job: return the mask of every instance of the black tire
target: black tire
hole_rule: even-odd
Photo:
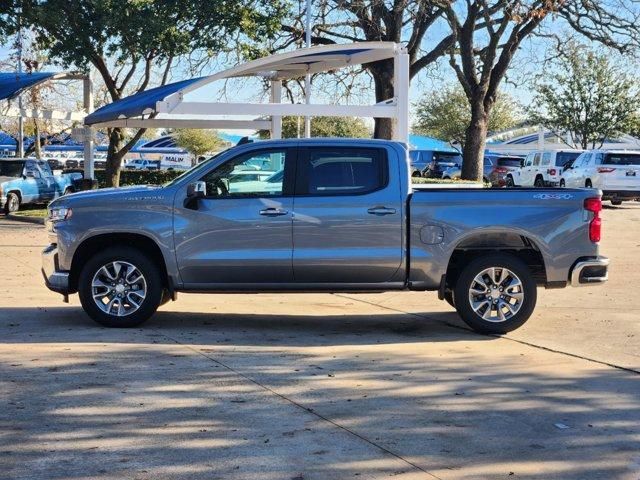
[[[167,303],[172,300],[172,297],[169,291],[170,290],[164,289],[162,295],[161,300],[159,306],[165,305]]]
[[[593,188],[592,185],[592,183],[590,179],[587,179],[585,183],[585,188]]]
[[[411,176],[414,178],[420,178],[421,176],[420,172],[418,171],[414,171]]]
[[[446,290],[444,294],[444,299],[449,305],[455,309],[456,308],[455,303],[454,294],[452,290]]]
[[[127,328],[138,326],[148,319],[154,314],[161,302],[164,289],[160,272],[152,260],[135,248],[127,247],[112,247],[96,254],[85,263],[78,280],[78,291],[81,303],[86,313],[98,323],[106,327]],[[142,274],[146,283],[146,295],[137,310],[125,316],[119,316],[107,313],[98,307],[93,298],[92,283],[95,274],[104,266],[115,261],[122,261],[134,265]]]
[[[63,195],[67,195],[73,193],[74,193],[74,191],[73,187],[66,187],[63,193]]]
[[[615,206],[619,206],[623,204],[622,200],[611,200],[611,204]]]
[[[560,188],[565,188],[566,186],[565,180],[563,179],[561,179],[559,184]]]
[[[537,290],[535,281],[529,267],[517,257],[509,254],[490,254],[472,260],[463,270],[456,283],[454,293],[456,301],[456,309],[463,321],[474,330],[480,333],[491,334],[503,334],[517,329],[526,322],[534,310],[537,298]],[[519,308],[516,313],[502,320],[494,321],[486,320],[471,307],[470,290],[475,283],[474,278],[485,270],[493,267],[500,269],[507,268],[520,279],[523,297]],[[506,277],[502,284],[505,290],[510,287],[505,283],[511,277]],[[484,300],[490,302],[485,296]],[[495,294],[500,294],[496,290]]]
[[[542,188],[546,185],[544,185],[544,181],[542,177],[538,177],[535,179],[534,186],[537,188]]]
[[[17,193],[13,192],[9,192],[7,195],[6,202],[4,208],[5,214],[13,213],[18,211],[20,207],[20,198]]]
[[[506,187],[509,188],[513,188],[515,185],[514,181],[511,175],[508,175],[506,179]]]

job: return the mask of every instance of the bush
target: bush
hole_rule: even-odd
[[[169,171],[165,170],[144,171],[128,170],[124,170],[120,172],[120,186],[143,185],[160,185],[172,180],[184,172],[176,170]],[[96,170],[95,173],[99,188],[106,188],[106,177],[105,170]]]

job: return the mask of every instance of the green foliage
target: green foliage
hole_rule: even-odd
[[[351,117],[313,117],[311,120],[311,137],[331,137],[354,138],[371,138],[372,132],[361,118]],[[282,134],[283,138],[297,138],[304,136],[304,117],[292,116],[284,116],[282,123]],[[262,131],[258,133],[262,139],[269,138],[269,131]]]
[[[418,134],[427,135],[464,146],[466,131],[471,121],[471,108],[466,94],[460,85],[449,87],[437,92],[432,92],[424,95],[416,104],[416,120],[413,126],[413,131]],[[493,106],[489,115],[488,131],[502,131],[513,127],[519,122],[517,105],[507,94],[502,94],[497,97],[496,102]]]
[[[584,149],[600,147],[606,138],[614,138],[623,133],[638,133],[638,106],[639,94],[637,85],[632,78],[611,63],[608,55],[595,52],[578,45],[571,45],[559,60],[553,71],[545,73],[536,85],[536,93],[530,115],[531,120],[544,126],[555,132],[563,139],[568,131],[574,145]]]
[[[185,149],[197,158],[211,152],[217,151],[225,147],[225,143],[218,135],[217,131],[213,130],[197,129],[178,129],[173,132],[177,145]]]
[[[176,170],[172,171],[161,170],[149,171],[140,171],[124,170],[120,172],[120,186],[141,185],[161,185],[172,180],[184,172]],[[99,188],[104,188],[108,186],[108,178],[105,170],[96,170],[95,173]]]

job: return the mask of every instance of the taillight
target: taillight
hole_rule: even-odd
[[[549,175],[555,176],[557,172],[557,170],[555,169],[549,169],[548,172]]]
[[[508,171],[508,169],[504,167],[498,166],[499,167],[495,167],[494,170],[495,173],[507,173]]]
[[[600,167],[597,169],[598,173],[610,173],[615,171],[615,168],[605,167]]]
[[[589,237],[592,242],[596,243],[601,240],[601,232],[602,222],[600,217],[600,213],[602,209],[602,203],[600,197],[592,198],[585,199],[584,204],[584,208],[588,211],[593,213],[594,215],[589,225]]]

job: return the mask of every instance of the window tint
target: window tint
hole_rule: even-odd
[[[45,161],[40,161],[39,160],[38,165],[41,171],[44,176],[52,176],[52,172],[50,167],[48,163]]]
[[[512,167],[520,167],[524,160],[518,157],[502,157],[497,159],[497,165],[499,166]]]
[[[381,149],[336,149],[311,148],[301,167],[301,185],[298,189],[300,194],[322,195],[363,194],[379,189],[386,184],[386,156]]]
[[[605,153],[603,164],[612,165],[640,165],[640,154],[628,153]]]
[[[286,150],[274,150],[264,151],[254,152],[232,159],[205,175],[202,179],[206,184],[206,196],[218,198],[241,197],[259,197],[283,195],[284,168],[286,159]]]
[[[561,166],[565,166],[569,161],[574,160],[580,156],[581,152],[557,152],[555,161],[555,165],[560,167]]]
[[[546,166],[547,166],[550,164],[551,160],[551,153],[549,152],[545,152],[544,154],[543,152],[542,158],[541,165]]]
[[[0,176],[19,177],[23,175],[24,162],[18,161],[0,161]]]

